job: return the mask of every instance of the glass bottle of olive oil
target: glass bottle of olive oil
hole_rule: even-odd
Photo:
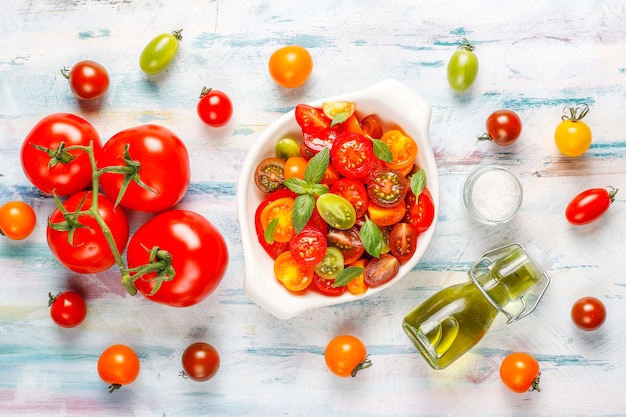
[[[550,280],[544,271],[547,267],[547,263],[538,250],[532,245],[523,246],[515,243],[485,253],[474,265],[469,272],[471,280],[443,289],[432,296],[405,316],[402,326],[409,338],[431,366],[436,369],[444,369],[480,341],[499,312],[505,313],[509,323],[520,319],[532,312],[547,288]]]

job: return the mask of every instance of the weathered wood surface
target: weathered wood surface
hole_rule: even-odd
[[[606,216],[595,224],[573,229],[562,216],[568,200],[585,188],[611,186],[625,189],[626,88],[626,4],[622,1],[465,2],[391,1],[381,2],[210,1],[20,0],[1,4],[0,17],[0,202],[19,198],[34,205],[40,220],[34,235],[21,243],[0,239],[0,414],[4,416],[194,416],[198,415],[441,416],[585,416],[626,415],[626,349],[624,247],[626,209],[621,191]],[[441,209],[434,239],[424,259],[406,279],[379,295],[351,304],[319,309],[287,321],[277,320],[250,301],[242,291],[243,262],[236,210],[236,181],[247,150],[266,126],[296,104],[361,88],[392,77],[411,87],[434,106],[430,134],[440,174]],[[87,277],[67,272],[52,256],[45,241],[45,219],[55,204],[31,187],[19,166],[18,151],[24,136],[41,117],[58,111],[77,113],[92,122],[105,140],[121,129],[148,122],[162,123],[184,138],[192,157],[192,187],[180,206],[202,212],[225,234],[232,257],[226,277],[212,297],[192,308],[174,309],[125,295],[115,270]],[[444,372],[431,370],[400,329],[401,317],[439,288],[467,279],[466,270],[483,251],[510,241],[536,241],[552,262],[552,284],[535,313],[510,326],[500,318],[476,348]],[[473,224],[462,205],[461,191],[466,174],[478,163],[500,163],[518,174],[525,188],[522,209],[511,223],[496,227]],[[104,64],[111,74],[111,88],[100,106],[78,105],[58,69],[88,57]],[[316,65],[311,79],[302,87],[290,91],[277,87],[266,72],[267,60],[273,50],[293,42],[310,49]],[[559,154],[551,137],[564,107],[584,102],[592,108],[586,120],[595,134],[591,149],[580,159],[567,159]],[[322,354],[329,339],[342,332],[357,335],[367,344],[374,366],[352,379],[339,379],[327,371]],[[98,354],[111,343],[128,343],[140,353],[142,368],[138,381],[111,395],[96,374]],[[535,354],[542,368],[542,392],[518,395],[508,391],[499,380],[498,367],[505,354],[519,350]],[[165,74],[149,81],[136,65],[141,49],[155,34],[185,28],[179,56]],[[219,374],[209,382],[197,383],[179,378],[180,356],[187,344],[200,339],[214,344],[223,358]],[[467,94],[453,94],[446,84],[446,63],[463,36],[474,42],[481,65],[477,82]],[[60,329],[49,320],[46,294],[70,288],[85,292],[90,314],[78,329]],[[514,108],[522,118],[525,130],[517,144],[505,149],[474,140],[484,129],[485,117],[498,108]],[[227,91],[236,106],[231,124],[216,130],[205,127],[194,113],[197,96],[203,84]],[[574,327],[568,314],[573,301],[588,294],[602,299],[609,312],[602,329],[585,334]]]

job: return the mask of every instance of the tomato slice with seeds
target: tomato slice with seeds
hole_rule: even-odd
[[[355,295],[363,294],[363,293],[367,292],[369,285],[365,282],[363,273],[358,276],[349,282],[346,286],[349,292]],[[364,259],[360,259],[349,265],[352,266],[364,268],[368,262]]]
[[[414,254],[417,248],[417,234],[411,225],[404,223],[397,223],[391,230],[389,238],[389,244],[391,253],[402,263],[408,261]]]
[[[276,277],[288,290],[296,292],[305,290],[312,283],[314,271],[312,267],[300,264],[293,258],[290,251],[286,251],[279,255],[274,262],[274,272]]]
[[[285,161],[276,157],[270,157],[261,161],[257,166],[255,170],[255,178],[254,176],[255,183],[260,190],[266,193],[272,192],[284,187]]]
[[[371,287],[376,287],[385,284],[396,276],[399,270],[400,263],[396,257],[390,254],[381,254],[379,258],[374,258],[368,263],[364,270],[364,281]]]
[[[371,200],[368,204],[368,216],[377,226],[391,226],[403,219],[406,213],[406,204],[403,202],[391,207],[383,207],[378,205]]]
[[[280,242],[289,242],[295,232],[293,226],[292,219],[293,207],[295,200],[292,198],[284,197],[270,203],[261,211],[260,220],[262,228],[265,231],[273,220],[278,219],[278,223],[274,232],[274,240]]]
[[[309,226],[305,226],[300,233],[294,235],[290,241],[289,249],[296,262],[303,265],[313,266],[322,261],[326,253],[327,243],[326,237],[321,231]]]
[[[295,117],[296,121],[304,133],[315,135],[320,133],[330,127],[331,122],[332,120],[325,115],[322,109],[305,104],[298,104],[295,109]]]
[[[264,236],[264,230],[261,224],[261,220],[260,220],[262,211],[272,202],[284,197],[289,197],[294,199],[298,195],[285,187],[268,195],[257,208],[255,214],[255,229],[257,236],[259,242],[268,255],[274,260],[279,254],[289,250],[289,242],[279,242],[275,241],[271,244],[267,242]]]
[[[389,168],[383,168],[372,175],[367,185],[368,194],[371,200],[380,206],[387,207],[391,207],[396,205],[403,201],[409,189],[409,183],[405,176],[397,170]]]
[[[349,264],[359,259],[364,254],[364,247],[359,235],[359,228],[353,226],[352,228],[345,230],[330,228],[326,237],[327,245],[337,248],[342,252],[344,264]]]
[[[367,206],[369,199],[367,191],[363,183],[355,179],[343,177],[333,183],[330,188],[330,192],[341,196],[351,203],[354,207],[357,218],[362,217],[367,211]]]
[[[383,135],[382,123],[379,117],[374,114],[370,114],[362,119],[360,124],[364,134],[374,139],[380,139]]]
[[[383,134],[380,140],[386,144],[391,151],[393,162],[384,162],[389,167],[400,171],[404,171],[411,168],[415,162],[418,151],[418,147],[415,141],[409,136],[404,135],[400,130],[389,130]]]
[[[433,201],[432,196],[428,188],[424,188],[417,199],[411,190],[409,190],[405,199],[406,205],[406,215],[404,221],[412,225],[416,233],[421,233],[427,230],[433,222],[435,214],[434,202]]]
[[[338,296],[342,294],[346,291],[347,287],[343,286],[335,287],[334,284],[334,279],[325,279],[314,273],[313,279],[313,283],[314,287],[325,295],[330,296]]]
[[[333,128],[328,128],[316,133],[303,132],[302,136],[303,140],[303,144],[305,148],[307,154],[310,153],[314,155],[322,150],[322,149],[327,148],[331,149],[337,137],[337,129]]]
[[[375,156],[371,140],[357,133],[345,131],[336,138],[331,149],[331,159],[333,164],[337,169],[339,173],[346,177],[353,178],[361,177],[367,174],[371,169],[374,163]]]

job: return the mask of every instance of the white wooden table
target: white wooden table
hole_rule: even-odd
[[[40,222],[31,238],[18,242],[0,239],[0,416],[197,416],[201,415],[326,416],[583,416],[626,415],[626,306],[626,278],[624,274],[626,123],[626,4],[622,1],[466,2],[400,1],[214,1],[18,0],[1,4],[0,17],[0,202],[18,198],[34,205]],[[394,77],[433,103],[431,138],[440,173],[441,209],[435,237],[425,257],[408,277],[380,295],[351,304],[319,309],[287,321],[278,320],[255,305],[242,291],[243,262],[236,210],[236,180],[247,150],[266,126],[297,104],[364,87]],[[175,309],[128,296],[119,284],[117,270],[84,276],[68,272],[52,257],[45,240],[45,220],[55,203],[39,194],[21,172],[18,156],[22,139],[41,117],[59,111],[75,113],[91,121],[105,140],[121,129],[148,122],[160,123],[175,131],[188,145],[192,159],[192,186],[180,206],[205,214],[225,235],[232,256],[226,277],[212,297],[192,308]],[[500,317],[476,348],[445,371],[432,371],[401,330],[402,316],[441,287],[467,279],[467,269],[483,251],[513,241],[538,243],[552,262],[551,286],[535,313],[510,326]],[[470,221],[461,200],[462,183],[470,170],[479,163],[498,163],[517,173],[524,186],[524,203],[516,218],[504,226],[483,226]],[[104,64],[111,74],[111,86],[101,107],[77,105],[59,69],[89,57]],[[303,87],[287,91],[273,84],[267,72],[267,59],[276,48],[293,42],[309,48],[315,63],[313,75]],[[564,107],[583,102],[592,108],[586,120],[595,134],[592,146],[582,158],[561,157],[551,137]],[[327,342],[338,333],[355,334],[366,343],[374,365],[354,378],[341,379],[328,372],[322,355]],[[140,354],[142,369],[137,381],[110,395],[96,372],[97,357],[111,343],[128,343]],[[622,189],[606,216],[595,224],[574,229],[562,215],[569,200],[584,188],[611,186]],[[542,367],[542,392],[518,395],[505,389],[497,371],[505,354],[518,350],[531,352]],[[137,65],[140,50],[155,34],[185,28],[179,56],[164,75],[149,83]],[[480,62],[479,78],[468,94],[454,95],[446,84],[446,63],[463,36],[474,42]],[[215,345],[223,361],[218,375],[204,384],[179,378],[180,357],[187,344],[201,339]],[[77,287],[86,293],[89,312],[86,321],[76,329],[60,329],[48,318],[47,293]],[[475,141],[490,113],[499,108],[512,108],[522,117],[524,128],[521,139],[509,149]],[[227,92],[235,104],[235,114],[228,126],[215,130],[205,127],[195,114],[197,95],[204,84]],[[588,294],[602,299],[609,312],[601,330],[585,333],[576,329],[568,316],[573,301]]]

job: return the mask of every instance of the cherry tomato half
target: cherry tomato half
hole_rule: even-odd
[[[330,192],[341,196],[352,204],[355,210],[356,216],[358,218],[362,217],[367,211],[367,207],[369,199],[367,191],[363,183],[354,179],[342,177],[333,183],[330,188]]]
[[[418,151],[417,143],[409,136],[407,136],[398,130],[389,130],[384,133],[380,140],[385,143],[391,152],[393,162],[384,162],[384,164],[390,168],[400,171],[406,174],[413,167]]]
[[[417,199],[410,188],[405,199],[406,205],[406,211],[405,222],[410,223],[418,234],[427,230],[431,225],[434,220],[435,212],[434,202],[431,194],[428,188],[424,188]]]
[[[340,335],[332,339],[328,344],[324,353],[325,362],[330,371],[334,374],[341,377],[355,377],[359,371],[371,366],[371,362],[367,357],[367,351],[365,346],[361,340],[356,337],[349,335]]]
[[[203,88],[197,106],[197,113],[202,121],[209,126],[214,127],[220,127],[226,125],[231,119],[233,112],[233,105],[228,95],[222,91],[213,89],[209,89]]]
[[[600,188],[595,188],[586,190],[578,194],[568,205],[565,212],[566,219],[572,224],[577,225],[584,225],[593,222],[602,216],[609,208],[618,190],[608,186],[606,189]]]
[[[500,376],[502,381],[508,388],[517,393],[523,393],[529,391],[540,391],[539,386],[540,367],[536,359],[532,356],[526,353],[520,352],[515,352],[505,357],[500,367]]]
[[[58,325],[65,328],[70,328],[75,327],[82,323],[86,317],[87,311],[86,303],[81,295],[73,291],[66,291],[54,296],[50,293],[49,298],[50,315],[53,321]]]
[[[606,317],[606,309],[603,303],[598,299],[594,297],[584,297],[577,300],[573,305],[571,311],[571,318],[575,325],[581,329],[587,331],[595,330],[601,327],[605,321]]]
[[[327,243],[330,246],[335,247],[342,252],[344,264],[350,264],[358,260],[364,254],[364,246],[360,238],[359,230],[356,226],[346,230],[341,230],[330,228],[326,237]]]
[[[294,291],[296,292],[305,290],[312,282],[314,273],[313,267],[300,264],[292,257],[290,250],[278,255],[274,262],[274,273],[276,278],[290,291]]]
[[[498,145],[505,146],[512,145],[520,136],[522,129],[521,121],[518,115],[511,110],[505,109],[494,111],[489,115],[486,121],[486,133],[478,138],[479,141],[484,140],[488,140],[493,142]]]
[[[346,291],[347,287],[345,286],[334,286],[334,279],[325,279],[314,273],[313,280],[313,287],[319,291],[323,294],[329,296],[338,296],[342,294]]]
[[[414,254],[417,248],[417,233],[411,225],[406,223],[396,223],[393,227],[390,233],[389,240],[389,244],[391,252],[401,263],[408,261]]]
[[[157,74],[165,70],[175,57],[179,48],[179,44],[182,39],[182,29],[169,33],[162,33],[153,38],[145,47],[140,56],[139,65],[143,72],[149,75]]]
[[[285,197],[271,202],[264,208],[260,215],[260,219],[261,225],[264,231],[267,229],[271,222],[277,221],[273,234],[274,241],[283,242],[289,242],[295,233],[293,225],[293,209],[295,200],[293,198]]]
[[[99,358],[97,365],[98,374],[105,383],[110,384],[109,389],[109,393],[119,388],[123,385],[127,385],[133,382],[138,376],[140,369],[140,362],[138,357],[134,350],[127,345],[117,344],[109,347],[103,351]]]
[[[382,253],[379,257],[371,260],[366,266],[364,272],[364,280],[366,284],[371,287],[376,287],[384,284],[391,280],[398,274],[400,263],[396,257],[387,253]]]
[[[565,113],[562,117],[562,121],[558,124],[554,134],[555,143],[560,152],[564,155],[570,157],[577,157],[585,153],[590,146],[592,141],[592,133],[590,127],[582,120],[589,111],[587,104],[579,107],[566,108]]]
[[[275,82],[282,87],[291,88],[300,87],[309,77],[313,68],[313,61],[311,56],[307,49],[298,45],[289,45],[275,50],[269,58],[268,67],[270,75]]]
[[[107,71],[104,66],[97,62],[90,60],[84,60],[77,63],[68,71],[65,69],[61,72],[68,80],[71,89],[75,96],[82,100],[94,100],[102,97],[106,92],[109,86],[109,76]]]
[[[400,171],[386,167],[379,170],[371,175],[367,185],[368,193],[371,201],[382,207],[392,207],[404,202],[404,200],[409,189],[409,184],[406,178]]]
[[[300,233],[294,234],[289,243],[289,249],[294,259],[297,262],[303,265],[314,266],[323,260],[327,246],[326,236],[321,231],[310,226],[305,226]]]
[[[22,240],[29,236],[33,231],[36,225],[36,214],[31,206],[21,201],[11,201],[0,206],[0,235],[3,235],[12,240]]]
[[[220,357],[217,351],[211,344],[203,342],[197,342],[188,346],[183,353],[182,358],[182,364],[185,376],[195,381],[201,382],[209,380],[218,372],[220,365]]]
[[[332,145],[331,150],[331,157],[332,163],[340,174],[346,177],[353,178],[358,178],[363,176],[370,172],[374,162],[375,156],[371,140],[357,133],[346,131],[338,136]]]
[[[465,39],[464,42],[459,45],[457,50],[453,54],[449,61],[447,69],[447,74],[448,82],[452,89],[458,92],[462,92],[466,90],[472,85],[476,78],[478,71],[478,59],[474,52],[474,46]]]
[[[256,167],[254,180],[257,187],[263,192],[270,193],[284,187],[285,161],[276,157],[270,157],[262,160]]]

